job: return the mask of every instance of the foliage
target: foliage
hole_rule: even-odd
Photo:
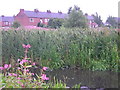
[[[41,67],[43,68],[38,67],[38,65],[34,62],[31,61],[29,57],[28,59],[27,52],[28,54],[28,49],[31,48],[31,45],[28,44],[28,45],[23,44],[23,46],[22,44],[23,48],[25,48],[25,49],[24,53],[25,51],[24,58],[22,60],[18,59],[14,66],[11,66],[11,64],[4,64],[3,67],[0,67],[1,70],[3,70],[3,74],[0,74],[0,78],[1,76],[2,78],[0,81],[1,85],[0,87],[1,89],[8,88],[47,88],[45,89],[50,88],[67,88],[65,83],[64,83],[60,80],[61,81],[56,80],[54,76],[54,82],[45,83],[47,82],[45,81],[50,79],[47,77],[46,76],[45,71],[49,68],[47,67]],[[32,68],[34,68],[34,71],[37,67],[39,70],[39,72],[37,73],[33,73],[31,69]],[[75,85],[75,87],[79,86],[81,85]],[[3,75],[4,73],[4,77]]]
[[[99,27],[103,26],[103,23],[101,19],[101,15],[100,17],[97,12],[96,15],[93,15],[95,23],[97,23]]]
[[[43,25],[40,21],[37,25],[37,27],[44,27],[44,23]]]
[[[12,27],[17,28],[21,26],[19,22],[18,21],[14,21]]]
[[[87,20],[85,16],[83,14],[82,10],[80,10],[80,8],[76,6],[74,6],[74,7],[71,11],[71,7],[68,12],[68,14],[69,12],[68,17],[65,21],[65,22],[64,26],[67,27],[71,28],[74,27],[87,28]]]
[[[54,29],[59,28],[62,26],[63,22],[63,20],[61,19],[50,19],[48,23],[48,27],[52,28],[56,28]]]
[[[106,21],[106,22],[110,24],[110,26],[114,27],[112,28],[117,28],[118,24],[117,26],[118,23],[115,19],[114,17],[110,16],[109,16]]]
[[[23,50],[23,48],[21,46],[22,43],[28,43],[33,46],[32,47],[29,52],[28,55],[29,56],[35,61],[39,63],[43,66],[46,66],[51,68],[52,69],[60,68],[66,66],[79,66],[83,68],[88,68],[92,70],[96,70],[92,68],[96,67],[98,71],[99,70],[112,70],[116,71],[118,70],[117,65],[118,67],[118,61],[120,58],[118,55],[118,49],[119,45],[118,41],[118,32],[112,29],[102,28],[99,30],[95,29],[89,30],[91,29],[86,29],[74,28],[70,29],[62,28],[63,29],[49,31],[33,30],[28,31],[26,30],[14,30],[2,31],[2,42],[3,40],[2,47],[2,57],[4,62],[9,63],[13,61],[11,60],[17,60],[15,59],[20,58],[24,55]],[[101,65],[97,66],[95,66],[99,64]]]

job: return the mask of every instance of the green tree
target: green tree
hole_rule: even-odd
[[[73,10],[72,8],[69,8],[68,12],[68,14],[69,12],[68,17],[65,21],[64,26],[67,27],[72,28],[73,27],[77,27],[84,28],[88,27],[87,23],[87,19],[86,18],[83,14],[82,10],[79,10],[81,9],[77,6],[74,6]]]
[[[114,17],[110,16],[109,16],[106,21],[106,22],[110,24],[110,26],[114,27],[112,28],[117,28],[118,24],[118,23],[115,19]]]
[[[44,27],[44,23],[43,25],[40,21],[37,25],[37,27]]]
[[[62,26],[63,22],[63,20],[61,19],[56,19],[58,18],[54,19],[50,19],[48,23],[48,27],[53,28],[60,28]]]
[[[21,25],[18,21],[14,21],[12,27],[17,28],[21,26]]]
[[[93,15],[94,19],[94,22],[98,24],[98,27],[100,27],[104,24],[103,23],[101,19],[101,16],[97,15],[99,14],[97,12],[96,15]]]

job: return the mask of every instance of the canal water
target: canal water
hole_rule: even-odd
[[[50,78],[52,78],[56,77],[56,79],[60,80],[67,84],[67,86],[71,87],[75,85],[76,84],[81,84],[81,86],[86,86],[90,88],[118,88],[118,73],[113,72],[109,71],[93,71],[80,69],[70,68],[72,69],[68,69],[60,70],[62,69],[56,70],[54,70],[50,72],[48,72]]]

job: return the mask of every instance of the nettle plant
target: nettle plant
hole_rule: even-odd
[[[27,44],[29,45],[22,44],[24,45],[22,45],[25,50],[24,57],[23,59],[18,59],[16,64],[15,66],[11,66],[11,64],[4,64],[2,68],[1,66],[0,69],[3,71],[4,75],[2,81],[2,87],[9,88],[47,88],[46,81],[49,80],[49,77],[46,77],[45,71],[49,68],[47,67],[42,67],[36,64],[38,63],[34,62],[33,63],[30,59],[30,58],[27,57],[28,49],[31,48],[31,45]],[[35,69],[38,69],[39,70],[39,74],[33,73]],[[14,69],[14,73],[13,71]]]

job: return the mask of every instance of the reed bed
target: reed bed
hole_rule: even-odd
[[[25,44],[29,44],[32,46],[28,54],[31,59],[45,66],[47,66],[54,69],[59,68],[68,67],[72,67],[76,66],[78,67],[87,68],[91,70],[109,70],[118,71],[118,63],[120,58],[118,55],[119,46],[118,42],[119,42],[118,36],[118,32],[114,30],[110,29],[103,28],[95,29],[91,29],[71,28],[73,29],[65,28],[60,28],[62,29],[54,30],[46,30],[48,31],[42,30],[28,30],[22,29],[18,30],[12,29],[6,31],[2,29],[2,57],[3,63],[6,62],[11,64],[12,60],[17,61],[17,59],[22,57],[24,54],[23,49],[21,45],[24,43]]]

